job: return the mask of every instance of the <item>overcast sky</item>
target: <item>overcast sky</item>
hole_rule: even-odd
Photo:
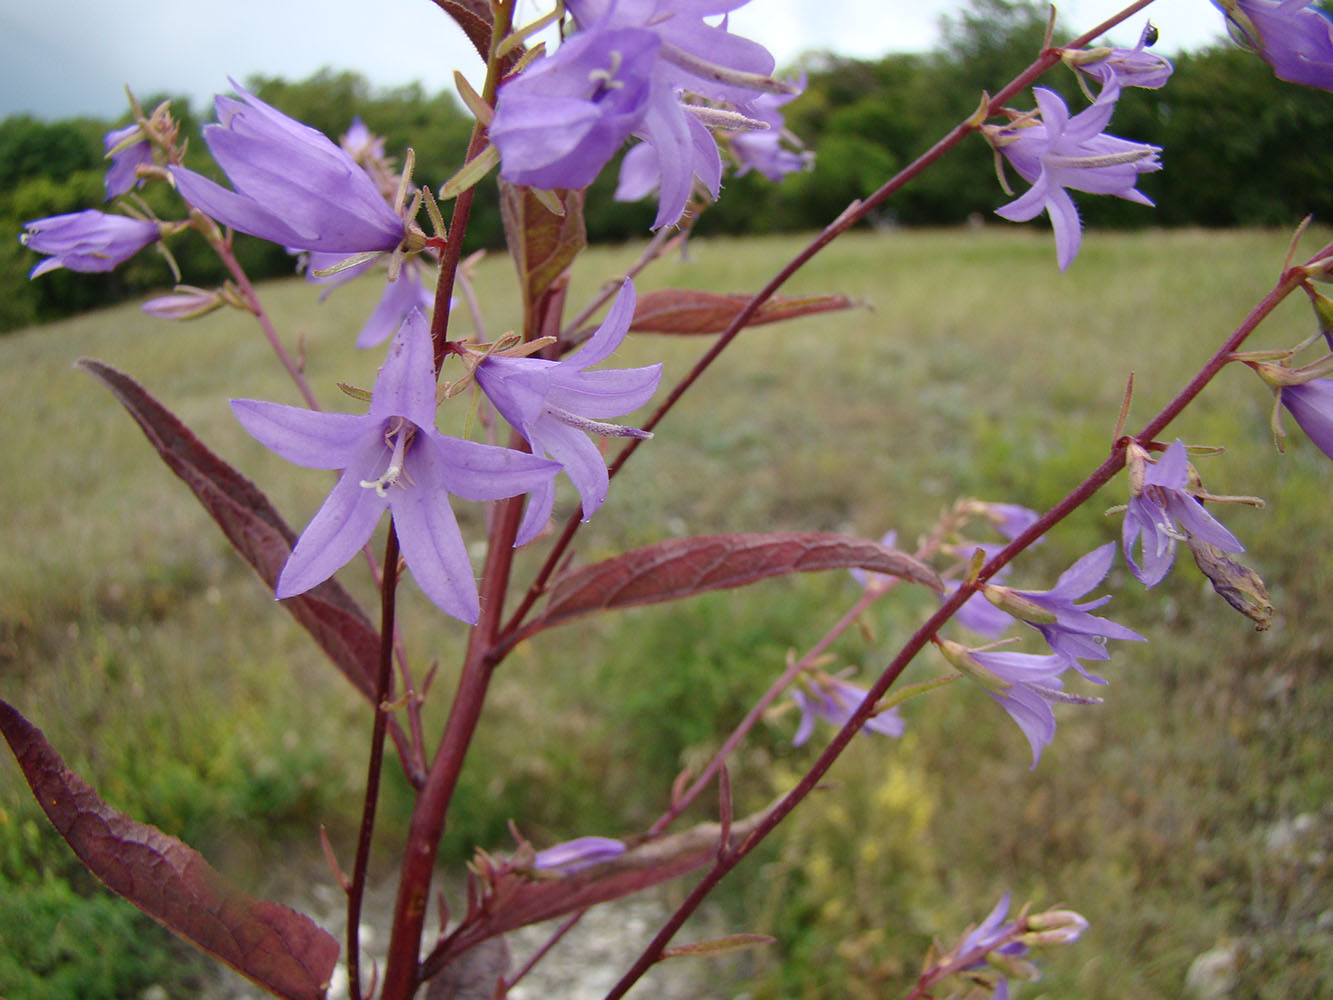
[[[224,3],[181,0],[5,0],[0,3],[0,116],[24,111],[50,119],[85,114],[111,118],[124,114],[123,84],[142,94],[165,91],[188,94],[201,112],[213,92],[227,89],[228,75],[241,79],[254,72],[300,80],[325,66],[358,71],[376,85],[391,86],[420,80],[431,93],[451,86],[454,67],[478,77],[481,64],[459,31],[429,0],[228,0]],[[965,5],[958,0],[754,0],[732,15],[731,28],[768,46],[781,66],[807,50],[830,50],[849,56],[876,57],[892,51],[925,51],[937,44],[939,17]],[[1203,46],[1221,33],[1222,17],[1202,0],[1161,0],[1149,10],[1161,33],[1160,50],[1166,53]],[[1066,23],[1085,31],[1121,7],[1115,0],[1067,0],[1059,6]],[[1132,45],[1146,16],[1141,14],[1110,38]],[[521,0],[529,16],[538,9],[537,0]]]

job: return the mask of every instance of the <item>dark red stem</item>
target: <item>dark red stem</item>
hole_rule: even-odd
[[[374,716],[366,790],[353,874],[348,894],[347,957],[350,997],[354,1000],[362,1000],[359,968],[359,931],[361,907],[365,888],[383,758],[384,742],[389,712],[386,705],[391,693],[393,670],[395,604],[399,554],[398,538],[391,517],[385,551],[381,590],[381,647],[374,705]]]

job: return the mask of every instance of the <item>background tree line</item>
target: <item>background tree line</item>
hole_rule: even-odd
[[[785,109],[789,127],[817,152],[814,169],[776,185],[753,173],[725,180],[728,195],[701,217],[700,234],[746,234],[819,228],[855,198],[867,194],[975,108],[981,90],[1013,76],[1039,50],[1045,29],[1045,7],[1013,0],[975,0],[971,9],[945,22],[941,50],[927,54],[893,54],[873,61],[810,53],[793,72],[805,75],[806,91]],[[1112,122],[1113,133],[1163,147],[1165,170],[1142,176],[1139,187],[1159,204],[1155,211],[1110,198],[1082,197],[1079,207],[1089,225],[1114,227],[1292,225],[1308,211],[1325,220],[1333,218],[1333,193],[1318,165],[1333,162],[1333,103],[1325,93],[1277,81],[1262,60],[1227,44],[1176,57],[1176,74],[1162,91],[1126,90]],[[471,125],[452,93],[427,94],[419,85],[379,90],[358,74],[325,70],[301,82],[252,77],[247,87],[293,116],[336,138],[359,115],[397,156],[411,143],[417,153],[417,180],[437,188],[462,159]],[[102,135],[123,122],[80,118],[48,123],[22,114],[0,121],[0,232],[19,233],[23,222],[103,204]],[[171,284],[163,259],[149,251],[108,275],[73,275],[61,269],[30,283],[25,276],[37,258],[12,239],[0,240],[0,330],[33,324]],[[977,138],[906,188],[879,222],[886,225],[956,225],[974,217],[985,218],[1008,198],[995,179],[991,149]],[[622,240],[645,235],[654,214],[648,204],[626,205],[611,201],[617,174],[615,163],[596,182],[587,203],[589,237],[596,242]],[[484,181],[466,240],[473,247],[502,245],[503,238],[494,184]],[[223,273],[202,242],[188,234],[171,245],[186,277],[199,285],[223,280]],[[238,251],[253,277],[290,274],[294,262],[278,247],[238,236]],[[212,115],[177,97],[172,106],[190,140],[196,168],[222,179],[209,162],[199,129]],[[1071,73],[1056,73],[1043,83],[1062,92],[1076,112],[1085,102]],[[151,187],[146,193],[149,206],[170,214],[169,197]],[[1224,181],[1237,176],[1264,177],[1265,183],[1251,188]],[[145,95],[145,109],[163,98]]]

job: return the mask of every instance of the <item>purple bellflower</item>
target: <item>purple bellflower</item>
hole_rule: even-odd
[[[1039,978],[1039,971],[1032,964],[1021,959],[1029,949],[1018,940],[1019,930],[1017,921],[1005,921],[1010,905],[1010,893],[1006,892],[983,922],[965,935],[952,953],[961,956],[984,950],[984,956],[962,968],[968,970],[987,968],[998,977],[993,985],[992,1000],[1011,1000],[1007,974],[1019,973],[1026,979]]]
[[[1301,428],[1324,454],[1333,459],[1333,379],[1316,379],[1304,383],[1284,385],[1278,391],[1280,401]]]
[[[1062,691],[1061,675],[1077,663],[1066,654],[1028,654],[1019,652],[974,650],[948,640],[940,640],[940,649],[951,664],[981,684],[1019,727],[1028,740],[1033,754],[1032,768],[1036,767],[1043,749],[1054,737],[1056,725],[1051,702],[1093,703],[1097,700],[1068,695]]]
[[[1326,373],[1333,362],[1333,353],[1302,369],[1293,369],[1284,364],[1275,364],[1253,361],[1246,362],[1274,391],[1281,406],[1285,407],[1314,444],[1329,457],[1333,459],[1333,379],[1316,377]],[[1273,415],[1274,436],[1280,451],[1284,435],[1276,408]]]
[[[549,456],[561,464],[580,496],[585,521],[603,504],[610,485],[604,457],[588,435],[650,437],[646,432],[601,421],[628,413],[645,404],[655,392],[663,372],[660,364],[632,369],[586,370],[607,358],[623,341],[633,317],[636,298],[632,283],[626,280],[599,328],[579,350],[560,362],[536,358],[487,357],[475,369],[476,382],[502,416],[528,442],[534,454]],[[533,488],[515,544],[522,545],[536,536],[549,519],[554,503],[554,484],[548,481]]]
[[[153,161],[152,146],[144,136],[140,126],[137,122],[107,133],[104,138],[104,148],[112,163],[105,178],[106,199],[111,200],[135,187],[142,187],[143,179],[138,177],[136,172],[139,165],[151,165]]]
[[[567,5],[580,31],[565,42],[555,55],[540,60],[500,88],[490,135],[501,157],[501,174],[510,181],[541,187],[583,187],[590,182],[631,133],[643,140],[639,176],[625,190],[646,194],[655,184],[660,190],[655,228],[680,221],[696,179],[716,198],[720,186],[721,160],[715,141],[700,117],[717,116],[709,107],[682,104],[686,91],[711,101],[735,106],[743,119],[759,93],[781,88],[770,79],[774,61],[765,48],[702,19],[740,7],[746,0],[573,0]]]
[[[1244,548],[1231,532],[1212,517],[1188,490],[1189,472],[1185,445],[1177,439],[1156,462],[1150,461],[1143,447],[1131,443],[1128,456],[1131,481],[1131,494],[1123,525],[1123,549],[1132,574],[1147,587],[1153,587],[1164,578],[1173,562],[1177,541],[1190,536],[1202,539],[1224,552],[1242,552]],[[1142,564],[1135,560],[1132,548],[1141,539]]]
[[[992,603],[1035,628],[1043,635],[1053,652],[1065,655],[1086,678],[1104,684],[1104,679],[1089,675],[1077,661],[1081,659],[1106,660],[1110,658],[1104,643],[1106,639],[1147,641],[1144,637],[1124,626],[1088,612],[1110,601],[1109,596],[1079,604],[1075,600],[1097,586],[1109,571],[1114,559],[1115,543],[1107,543],[1081,558],[1060,576],[1055,587],[1047,591],[1021,591],[995,584],[986,584],[982,591]]]
[[[1101,48],[1089,50],[1066,50],[1065,58],[1075,69],[1104,86],[1112,82],[1122,87],[1131,86],[1149,89],[1158,89],[1168,81],[1173,71],[1173,65],[1163,57],[1144,50],[1156,38],[1156,30],[1150,23],[1145,26],[1135,49]]]
[[[556,464],[525,453],[448,437],[435,430],[436,392],[430,334],[424,315],[416,311],[405,320],[377,377],[368,414],[323,413],[269,402],[232,400],[233,412],[251,435],[287,460],[306,467],[343,470],[337,484],[301,536],[277,582],[274,595],[280,599],[300,594],[329,578],[367,542],[386,508],[394,519],[404,559],[422,590],[442,611],[473,624],[479,615],[479,598],[471,564],[448,499],[449,493],[471,500],[494,500],[542,488],[559,468]]]
[[[1271,65],[1276,78],[1333,92],[1333,23],[1326,14],[1313,6],[1311,0],[1214,0],[1227,17],[1233,36],[1243,45],[1254,50]]]
[[[778,109],[798,96],[806,88],[803,76],[788,94],[762,94],[749,105],[749,117],[768,125],[768,130],[745,130],[731,134],[728,142],[740,166],[736,176],[741,176],[754,169],[773,182],[780,182],[789,173],[811,170],[815,154],[800,147],[800,141],[786,129],[783,115]]]
[[[612,838],[596,836],[584,836],[537,852],[532,863],[532,869],[566,875],[613,860],[625,852],[626,846],[623,842]]]
[[[20,243],[35,252],[48,255],[47,259],[41,261],[28,273],[31,279],[62,267],[81,272],[108,272],[159,239],[162,233],[158,223],[89,210],[35,220],[24,224],[25,232],[19,236]]]
[[[1081,223],[1068,189],[1112,195],[1151,207],[1154,203],[1135,188],[1139,174],[1160,170],[1159,148],[1105,134],[1120,88],[1113,79],[1107,83],[1091,106],[1071,118],[1063,98],[1047,88],[1034,88],[1041,119],[1025,118],[1007,126],[984,126],[985,134],[1021,177],[1032,185],[1028,191],[995,212],[1011,222],[1029,221],[1045,210],[1052,224],[1060,270],[1066,270],[1080,249]]]
[[[386,201],[374,180],[342,149],[319,132],[288,117],[232,82],[241,99],[218,95],[214,101],[219,122],[204,129],[205,140],[218,165],[225,171],[236,190],[229,190],[180,165],[169,167],[179,192],[189,204],[231,228],[292,248],[350,255],[395,250],[408,233],[404,222]]]
[[[860,706],[868,693],[866,689],[836,677],[820,674],[811,681],[807,691],[798,685],[791,688],[791,694],[802,714],[792,742],[797,747],[804,745],[813,733],[815,720],[819,719],[838,727],[845,725]],[[863,729],[896,738],[903,736],[904,722],[896,707],[871,717],[864,725]]]
[[[569,38],[554,55],[536,61],[524,73],[499,87],[495,116],[488,133],[501,156],[501,175],[510,182],[544,188],[581,188],[589,185],[641,120],[646,110],[660,41],[651,31],[635,29],[614,30],[598,24]]]

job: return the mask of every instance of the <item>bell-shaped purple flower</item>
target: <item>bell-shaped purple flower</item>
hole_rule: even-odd
[[[838,727],[845,725],[860,706],[868,693],[866,689],[838,678],[820,674],[810,680],[806,688],[799,685],[791,688],[791,694],[802,714],[792,742],[794,746],[803,746],[812,735],[816,718]],[[905,724],[896,707],[871,717],[864,725],[862,729],[896,738],[902,736]]]
[[[1063,694],[1061,675],[1077,663],[1069,656],[1060,652],[1042,655],[1003,651],[972,650],[949,640],[940,640],[939,647],[950,663],[981,684],[1025,734],[1033,753],[1033,769],[1037,765],[1042,750],[1054,737],[1056,725],[1051,703],[1062,701],[1085,703],[1091,700]]]
[[[30,279],[62,267],[81,272],[108,272],[160,238],[161,232],[158,223],[89,210],[35,220],[24,224],[25,231],[19,237],[20,243],[35,252],[48,255],[47,259],[39,262],[29,273]]]
[[[1147,641],[1144,637],[1122,625],[1088,613],[1110,601],[1109,596],[1079,604],[1076,600],[1098,585],[1109,571],[1114,559],[1115,543],[1107,543],[1081,558],[1060,576],[1055,587],[1047,591],[1022,591],[994,584],[986,584],[982,591],[992,603],[1035,628],[1042,633],[1053,652],[1067,656],[1082,675],[1096,682],[1105,683],[1104,679],[1088,674],[1077,661],[1081,659],[1106,660],[1110,658],[1104,643],[1106,639]]]
[[[105,179],[106,200],[111,200],[135,187],[142,187],[143,181],[136,173],[138,166],[153,164],[152,146],[143,136],[141,128],[137,122],[107,133],[104,138],[104,147],[112,162]],[[135,136],[139,137],[137,141],[131,141]]]
[[[1244,547],[1235,536],[1208,513],[1198,499],[1188,492],[1189,474],[1185,445],[1177,439],[1156,462],[1146,461],[1146,452],[1137,445],[1131,445],[1132,476],[1142,480],[1132,490],[1123,525],[1122,540],[1126,560],[1134,576],[1147,587],[1153,587],[1164,578],[1174,560],[1176,541],[1192,535],[1225,552],[1244,552]],[[1134,558],[1133,548],[1141,540],[1142,564]]]
[[[740,165],[736,176],[741,176],[754,169],[773,182],[780,182],[789,173],[810,170],[814,162],[814,154],[802,148],[799,140],[787,130],[782,113],[778,109],[797,97],[805,88],[805,80],[803,76],[788,94],[762,94],[750,103],[747,116],[768,126],[767,130],[749,130],[737,132],[730,136],[729,143],[732,151]]]
[[[179,192],[189,204],[231,228],[298,250],[316,250],[347,255],[396,249],[407,231],[403,220],[393,211],[370,176],[343,150],[318,131],[295,121],[233,83],[241,99],[218,95],[214,101],[219,122],[204,129],[205,140],[218,165],[225,171],[235,190],[228,190],[195,172],[176,165],[170,168]]]
[[[1258,52],[1272,67],[1276,78],[1333,92],[1333,23],[1324,12],[1313,6],[1312,0],[1215,0],[1223,10],[1237,40]]]
[[[633,317],[636,298],[632,283],[626,280],[601,326],[581,348],[561,362],[532,358],[487,357],[476,367],[475,381],[506,421],[527,440],[535,454],[547,455],[559,462],[579,493],[585,521],[603,504],[610,485],[603,455],[588,435],[648,437],[646,432],[601,422],[630,412],[645,404],[656,390],[663,370],[660,364],[632,369],[586,370],[605,359],[622,343]],[[532,490],[516,542],[521,545],[535,537],[549,519],[554,503],[554,485],[549,482]]]
[[[367,415],[318,412],[269,402],[232,400],[232,409],[248,433],[289,461],[306,467],[343,470],[335,487],[302,534],[277,582],[274,595],[280,599],[300,594],[329,578],[367,542],[386,508],[393,517],[405,561],[423,592],[446,613],[473,624],[478,619],[479,601],[472,566],[448,499],[450,493],[470,500],[495,500],[542,488],[559,468],[556,464],[528,454],[445,436],[435,430],[436,391],[430,335],[424,315],[415,311],[403,324],[376,379]]]
[[[1146,47],[1155,36],[1155,29],[1149,23],[1144,29],[1134,49],[1115,48],[1079,51],[1071,61],[1075,69],[1104,86],[1113,82],[1121,87],[1131,86],[1156,90],[1167,83],[1173,71],[1173,65],[1162,56],[1146,51]],[[1099,58],[1088,58],[1095,53],[1105,53]]]
[[[1333,459],[1333,379],[1317,379],[1303,383],[1283,385],[1278,389],[1280,401],[1315,445],[1329,457]]]
[[[1120,88],[1112,79],[1091,106],[1071,118],[1064,100],[1055,92],[1045,88],[1034,88],[1040,115],[1040,122],[987,128],[987,135],[1021,177],[1032,185],[1027,192],[995,212],[1010,221],[1029,221],[1045,210],[1052,224],[1060,270],[1066,270],[1076,255],[1081,241],[1081,222],[1068,189],[1111,195],[1149,206],[1155,204],[1135,188],[1139,174],[1160,170],[1159,148],[1105,134]]]
[[[497,96],[496,113],[488,134],[501,156],[501,175],[510,182],[544,188],[582,188],[591,183],[641,120],[647,107],[660,41],[650,30],[593,27],[568,39],[554,55],[537,61],[519,76],[501,86]]]

